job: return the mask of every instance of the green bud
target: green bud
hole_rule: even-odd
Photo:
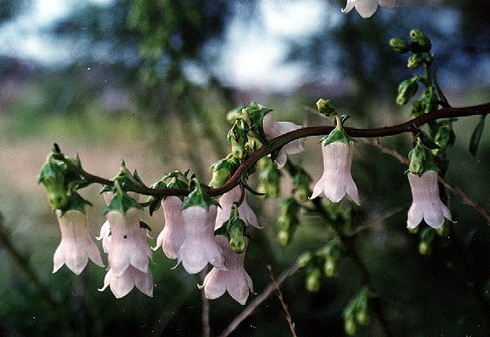
[[[213,164],[210,168],[213,172],[212,178],[209,184],[210,187],[215,188],[219,187],[225,184],[227,181],[235,171],[239,165],[238,159],[234,158],[233,154],[229,154],[228,156],[224,158]]]
[[[280,194],[280,179],[282,175],[280,171],[272,162],[270,158],[263,157],[259,162],[259,170],[261,171],[259,175],[259,182],[258,191],[265,194],[265,197],[270,198],[277,198]]]
[[[424,64],[425,60],[425,58],[420,54],[413,54],[408,58],[407,67],[410,69],[415,69],[420,67]]]
[[[438,98],[435,92],[433,87],[428,87],[424,92],[424,93],[421,98],[420,102],[423,113],[429,113],[433,111],[437,108],[437,100]]]
[[[337,114],[337,112],[336,112],[332,102],[329,98],[328,100],[323,99],[319,99],[316,103],[316,104],[318,111],[328,117]]]
[[[431,251],[431,249],[430,245],[426,242],[420,242],[418,248],[419,253],[422,255],[429,255]]]
[[[38,183],[42,183],[46,189],[47,194],[49,203],[55,209],[63,209],[67,206],[68,202],[68,197],[66,188],[65,183],[66,169],[66,165],[52,161],[50,155],[44,164],[41,169],[38,176]]]
[[[263,131],[263,119],[266,114],[273,110],[254,102],[252,102],[249,106],[244,108],[242,111],[245,120],[249,123],[250,127],[257,138],[261,141],[265,141],[266,139],[265,133]]]
[[[412,44],[412,49],[414,53],[425,52],[429,52],[432,46],[429,38],[419,30],[415,29],[410,31],[410,37],[414,44]]]
[[[396,99],[396,103],[399,105],[403,105],[405,104],[417,93],[418,89],[418,85],[417,81],[419,77],[415,76],[413,78],[402,81],[398,87],[398,95]]]
[[[455,141],[455,134],[453,130],[452,124],[453,123],[449,121],[445,123],[444,124],[440,123],[434,138],[435,143],[441,148],[439,149],[435,149],[433,153],[437,155],[445,151],[448,147],[453,145]]]
[[[359,324],[364,326],[368,324],[369,322],[369,316],[367,310],[361,310],[356,312],[356,320]]]
[[[234,124],[236,120],[237,119],[241,117],[242,117],[242,110],[244,107],[242,106],[229,111],[226,116],[226,120],[231,124]]]
[[[389,42],[390,45],[395,52],[402,54],[407,52],[410,50],[410,46],[408,42],[402,39],[396,38],[392,38]]]
[[[279,230],[277,234],[277,239],[278,243],[282,246],[285,246],[289,244],[290,242],[290,236],[288,230]]]
[[[429,170],[438,170],[434,163],[432,154],[430,150],[423,145],[422,141],[418,138],[417,142],[413,149],[410,151],[408,156],[410,160],[409,171],[414,174],[421,175],[425,172]]]
[[[356,324],[353,318],[346,318],[344,322],[344,329],[346,334],[350,336],[352,336],[356,334]]]
[[[306,280],[306,289],[311,292],[316,292],[320,289],[321,283],[321,271],[317,268],[312,268],[308,273]]]
[[[324,265],[324,272],[327,277],[334,277],[338,276],[338,269],[337,264],[335,260],[331,258],[327,258]]]
[[[245,157],[245,151],[246,153],[245,145],[248,140],[246,133],[244,129],[238,126],[236,121],[234,125],[229,131],[227,137],[228,142],[231,144],[231,152],[234,158],[241,160]]]
[[[302,254],[297,258],[297,264],[301,267],[305,267],[312,261],[313,257],[312,253],[310,252],[306,252]]]
[[[246,246],[245,237],[245,230],[246,226],[245,222],[241,219],[237,217],[238,218],[231,219],[227,226],[227,230],[229,238],[230,238],[229,245],[232,250],[237,253],[241,253],[245,250]]]

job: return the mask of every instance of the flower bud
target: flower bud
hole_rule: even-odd
[[[331,100],[319,99],[316,103],[316,104],[318,111],[328,117],[329,116],[335,115],[337,114]]]
[[[42,167],[40,172],[38,176],[38,182],[43,184],[46,190],[48,196],[48,200],[51,206],[55,209],[62,209],[66,207],[68,203],[68,198],[67,191],[65,185],[66,165],[53,162],[50,157],[48,159]]]
[[[258,191],[265,194],[265,197],[270,198],[277,198],[280,194],[280,183],[281,173],[279,169],[275,166],[269,158],[264,158],[259,161],[259,168],[261,171],[259,175],[259,182]]]
[[[353,318],[346,318],[344,322],[344,329],[346,334],[350,336],[352,336],[356,334],[356,324]]]
[[[245,249],[246,245],[245,238],[245,229],[246,225],[244,221],[239,218],[232,219],[227,227],[227,231],[230,239],[229,243],[230,249],[237,253],[242,253]]]
[[[311,192],[309,187],[312,181],[312,178],[307,173],[302,170],[300,170],[295,174],[293,178],[296,195],[300,201],[301,201],[305,202],[309,200],[309,196],[311,195]]]
[[[437,155],[442,152],[450,146],[454,144],[455,139],[455,135],[452,126],[452,122],[448,122],[441,125],[440,124],[434,137],[434,139],[435,143],[441,148],[439,149],[435,149],[434,152]]]
[[[316,292],[320,289],[321,281],[321,273],[319,269],[317,268],[312,268],[308,273],[306,280],[306,289],[311,292]]]
[[[423,52],[429,52],[432,46],[429,38],[419,30],[415,29],[410,31],[410,37],[414,44],[412,45],[412,49],[414,53]]]
[[[420,67],[424,64],[425,60],[425,58],[420,54],[413,54],[408,58],[407,67],[410,69],[415,69]]]
[[[360,310],[356,312],[356,321],[361,325],[367,325],[369,322],[369,316],[367,310]]]
[[[338,269],[337,264],[335,260],[331,258],[327,258],[324,265],[324,272],[327,277],[334,277],[338,275]]]
[[[435,110],[437,106],[437,96],[435,92],[433,87],[428,87],[424,92],[420,101],[421,106],[420,106],[423,113],[429,113]]]
[[[389,42],[390,45],[395,52],[402,54],[407,52],[410,50],[410,46],[408,42],[402,39],[396,38],[392,38]]]
[[[406,80],[402,81],[398,87],[398,95],[396,99],[396,103],[399,105],[403,105],[405,104],[417,93],[418,89],[418,82],[417,84],[418,77],[414,76],[413,78]]]
[[[228,133],[227,138],[228,141],[231,145],[231,152],[234,158],[241,160],[245,157],[245,151],[246,153],[245,145],[248,140],[245,130],[240,127],[235,123]]]
[[[312,252],[306,252],[302,254],[297,258],[297,264],[301,267],[305,267],[312,261],[313,257],[314,256],[310,253]]]

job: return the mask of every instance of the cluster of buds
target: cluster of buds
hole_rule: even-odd
[[[329,278],[338,276],[339,264],[342,254],[338,240],[330,240],[325,246],[315,251],[309,251],[304,253],[298,257],[297,262],[298,265],[306,270],[307,275],[305,285],[306,289],[311,292],[317,292],[320,288],[322,274]]]
[[[348,304],[344,310],[343,314],[344,322],[344,329],[347,335],[356,335],[357,325],[366,326],[369,322],[368,304],[369,296],[369,290],[367,287],[363,287],[356,296],[351,299]]]

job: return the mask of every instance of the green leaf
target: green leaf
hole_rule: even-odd
[[[479,145],[483,132],[485,124],[485,121],[486,115],[481,115],[480,121],[479,122],[475,128],[472,134],[470,141],[469,151],[473,156],[477,156],[476,155]]]

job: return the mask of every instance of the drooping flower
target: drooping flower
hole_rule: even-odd
[[[220,228],[229,218],[230,216],[233,203],[239,201],[241,197],[242,191],[241,186],[236,186],[236,187],[227,192],[223,194],[219,201],[221,208],[218,208],[217,213],[215,228],[216,229]],[[246,197],[244,195],[244,199],[238,209],[240,216],[247,224],[255,227],[260,228],[256,215],[246,201]]]
[[[146,242],[147,236],[147,230],[140,227],[140,210],[136,208],[129,208],[124,215],[117,211],[111,211],[107,213],[107,219],[110,225],[110,239],[107,246],[109,265],[114,275],[120,276],[130,265],[143,272],[148,273],[148,264],[151,257],[151,250]]]
[[[153,278],[151,272],[146,273],[141,271],[137,269],[130,265],[121,275],[117,276],[113,273],[112,269],[108,270],[104,279],[104,286],[98,291],[103,291],[109,286],[112,292],[116,298],[121,298],[125,296],[136,286],[141,292],[150,297],[153,297]]]
[[[281,136],[281,135],[301,128],[302,127],[291,122],[277,122],[272,115],[273,114],[267,113],[263,118],[263,129],[266,136],[268,140]],[[275,160],[279,168],[282,168],[285,164],[287,160],[287,155],[292,154],[296,154],[304,151],[304,148],[302,144],[299,139],[296,139],[283,146],[280,150]]]
[[[59,270],[64,264],[78,276],[87,265],[89,259],[99,266],[104,266],[98,248],[89,236],[88,225],[88,219],[87,214],[77,210],[69,210],[64,214],[59,210],[56,211],[61,232],[61,241],[55,252],[53,259],[54,263],[53,269],[53,273]]]
[[[204,288],[205,297],[209,299],[215,299],[222,296],[227,290],[231,297],[244,306],[251,291],[253,294],[253,284],[252,280],[244,268],[244,264],[245,252],[241,253],[237,253],[231,250],[229,246],[228,241],[224,236],[218,235],[216,237],[216,241],[221,248],[224,254],[226,262],[226,270],[214,268],[208,273],[204,279],[203,285],[198,287]]]
[[[350,12],[354,7],[363,18],[368,18],[372,16],[376,12],[378,5],[385,8],[392,8],[396,7],[396,0],[347,0],[346,8],[342,9],[342,13],[346,14]]]
[[[190,206],[184,209],[182,213],[184,219],[185,237],[184,241],[178,252],[178,263],[182,263],[185,270],[190,274],[194,274],[199,272],[209,263],[218,268],[224,268],[224,259],[222,250],[217,244],[215,240],[214,231],[217,209],[216,205],[209,205],[208,208],[197,206]]]
[[[412,192],[413,202],[408,213],[407,228],[414,228],[418,226],[423,219],[430,226],[436,229],[441,228],[444,223],[445,218],[452,221],[451,213],[444,203],[440,199],[438,183],[438,171],[430,170],[425,172],[420,176],[412,173],[408,173],[408,177]]]
[[[345,196],[359,205],[358,189],[351,175],[351,168],[354,142],[350,141],[346,142],[342,141],[334,141],[322,147],[324,170],[323,174],[321,178],[314,187],[311,199],[315,198],[323,194],[333,202],[338,202]]]
[[[176,259],[178,255],[178,252],[184,241],[185,236],[184,219],[182,215],[182,202],[179,197],[171,196],[161,201],[161,203],[164,213],[165,224],[163,229],[157,237],[157,245],[152,250],[156,250],[161,247],[166,256],[171,259]]]

